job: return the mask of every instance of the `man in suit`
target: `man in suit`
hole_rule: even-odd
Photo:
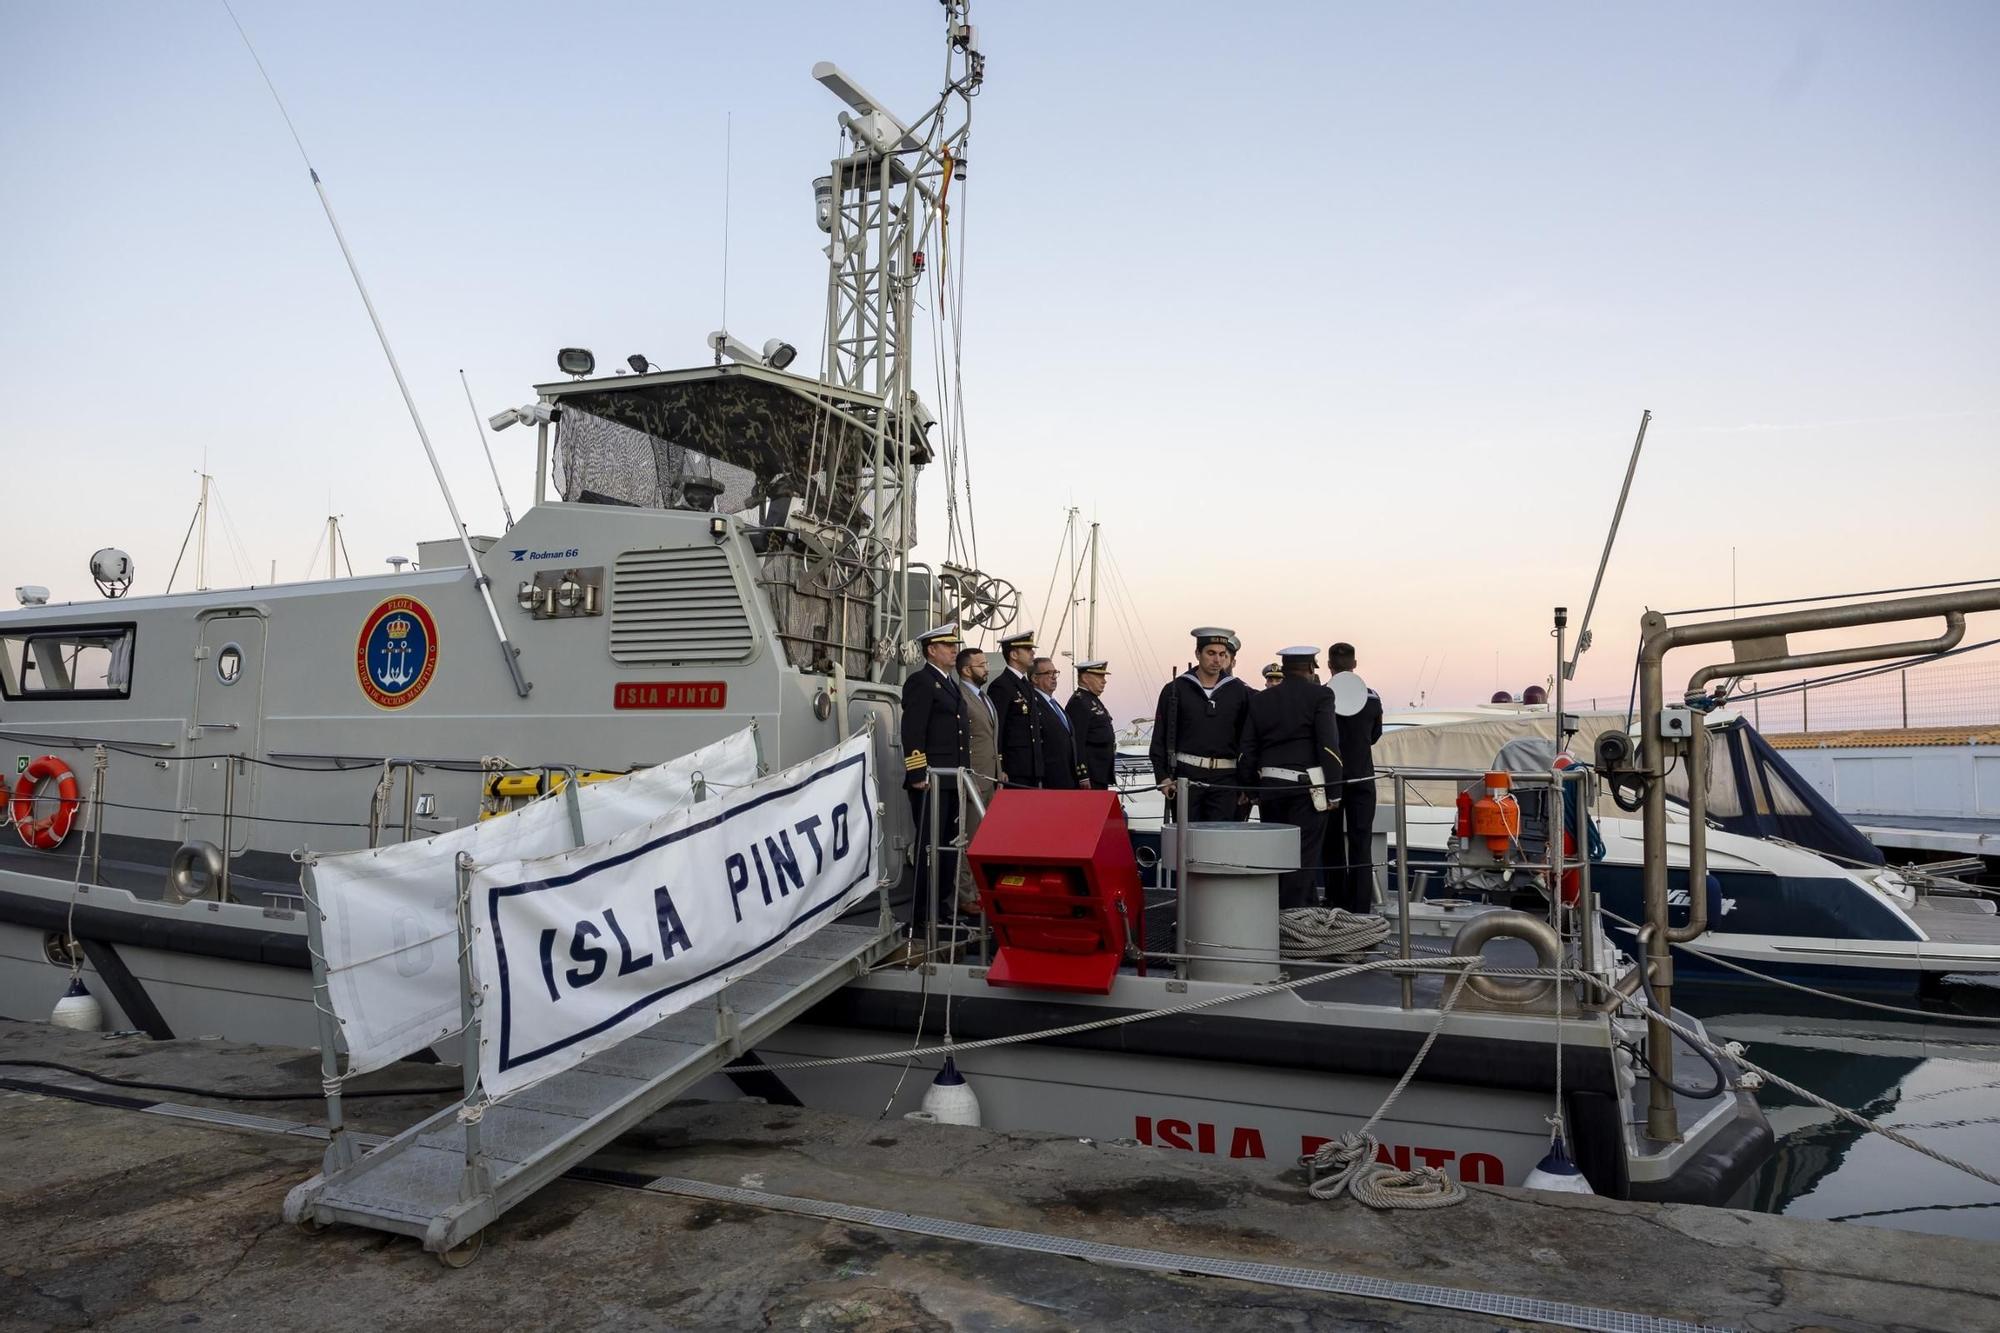
[[[1032,663],[1033,703],[1038,710],[1042,736],[1040,751],[1041,763],[1037,785],[1049,789],[1074,789],[1090,785],[1076,749],[1073,728],[1063,708],[1054,697],[1061,673],[1051,658],[1035,658]]]
[[[999,640],[1004,665],[987,686],[987,693],[996,710],[998,746],[1003,783],[1012,786],[1033,787],[1042,785],[1042,748],[1045,737],[1045,719],[1035,704],[1036,689],[1029,676],[1035,657],[1035,640],[1033,631],[1020,631]]]
[[[1357,658],[1354,646],[1341,641],[1330,646],[1329,657],[1341,752],[1345,758],[1346,786],[1341,804],[1342,814],[1329,824],[1327,861],[1342,863],[1337,883],[1330,872],[1328,882],[1330,904],[1356,914],[1373,911],[1375,888],[1372,842],[1377,795],[1371,746],[1381,738],[1383,709],[1379,695],[1355,673]]]
[[[1116,729],[1110,713],[1100,697],[1108,682],[1108,663],[1102,659],[1077,663],[1077,688],[1068,701],[1065,710],[1089,786],[1101,790],[1110,790],[1115,784]]]
[[[987,654],[977,647],[964,647],[957,653],[956,670],[960,686],[966,697],[969,748],[967,764],[969,780],[976,789],[981,802],[990,802],[997,788],[1000,772],[997,744],[997,711],[983,689],[988,679]],[[968,858],[961,857],[958,871],[957,890],[961,911],[978,911],[978,900]],[[982,814],[981,804],[967,801],[960,810],[960,822],[968,845],[976,834]]]
[[[949,846],[956,839],[959,800],[955,782],[947,778],[933,779],[931,769],[961,769],[969,754],[968,702],[953,670],[961,640],[957,627],[949,624],[917,636],[927,661],[907,678],[903,686],[901,735],[906,767],[904,784],[915,824],[917,865],[916,894],[911,913],[912,940],[919,938],[936,915],[936,897],[939,884],[957,884],[956,853]],[[930,817],[934,806],[937,825],[938,875],[933,881],[930,865],[931,837]]]
[[[1244,785],[1259,788],[1259,815],[1264,823],[1287,823],[1299,828],[1300,869],[1285,872],[1280,879],[1280,909],[1311,907],[1329,817],[1326,810],[1340,799],[1342,766],[1332,691],[1315,680],[1317,651],[1309,645],[1282,650],[1284,678],[1276,687],[1259,692],[1250,700],[1245,727],[1240,774]]]

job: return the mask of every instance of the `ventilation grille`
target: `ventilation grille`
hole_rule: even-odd
[[[747,661],[754,649],[753,632],[726,554],[718,547],[628,551],[619,556],[614,567],[611,612],[610,655],[615,662],[629,664],[722,663]]]

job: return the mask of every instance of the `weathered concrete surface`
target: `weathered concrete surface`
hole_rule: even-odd
[[[278,1219],[284,1192],[317,1170],[320,1141],[212,1127],[0,1089],[0,1327],[15,1329],[229,1327],[375,1330],[396,1327],[1047,1329],[1490,1329],[1495,1319],[1234,1282],[1140,1273],[602,1185],[561,1181],[490,1228],[485,1253],[466,1271],[448,1272],[411,1241],[343,1227],[305,1236]],[[681,1106],[653,1118],[594,1164],[1112,1243],[1298,1265],[1754,1328],[1949,1329],[2000,1327],[2000,1245],[1692,1207],[1640,1205],[1482,1189],[1458,1209],[1392,1214],[1309,1200],[1298,1177],[1263,1176],[1152,1149],[1121,1149],[1058,1138],[865,1121],[754,1103]],[[315,1088],[317,1056],[287,1049],[71,1035],[32,1025],[0,1023],[0,1058],[52,1059],[122,1077],[242,1090]],[[445,1099],[435,1095],[349,1102],[361,1127],[392,1132]],[[317,1100],[255,1105],[132,1091],[125,1096],[223,1106],[299,1121],[318,1117]],[[368,1081],[378,1088],[450,1084],[456,1071],[405,1066]],[[48,1071],[0,1066],[0,1080],[59,1079]]]

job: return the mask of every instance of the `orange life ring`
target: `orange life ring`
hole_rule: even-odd
[[[63,843],[72,828],[80,803],[78,782],[70,768],[54,755],[43,755],[29,763],[13,788],[10,814],[19,835],[28,847],[46,850],[55,849]],[[38,787],[46,779],[56,783],[57,808],[48,815],[35,818],[35,801]]]

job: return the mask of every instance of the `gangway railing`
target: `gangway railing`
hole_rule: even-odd
[[[713,1003],[692,1006],[607,1050],[510,1095],[488,1100],[479,1085],[482,995],[472,967],[471,862],[462,855],[456,868],[464,1097],[364,1153],[346,1126],[341,1094],[339,1022],[331,1005],[321,911],[310,862],[304,866],[314,1002],[318,1012],[329,1140],[320,1173],[288,1193],[283,1216],[295,1225],[351,1224],[415,1237],[449,1266],[458,1267],[475,1257],[484,1229],[546,1185],[761,1043],[842,986],[884,959],[898,942],[893,920],[856,925],[829,923],[718,992]]]

